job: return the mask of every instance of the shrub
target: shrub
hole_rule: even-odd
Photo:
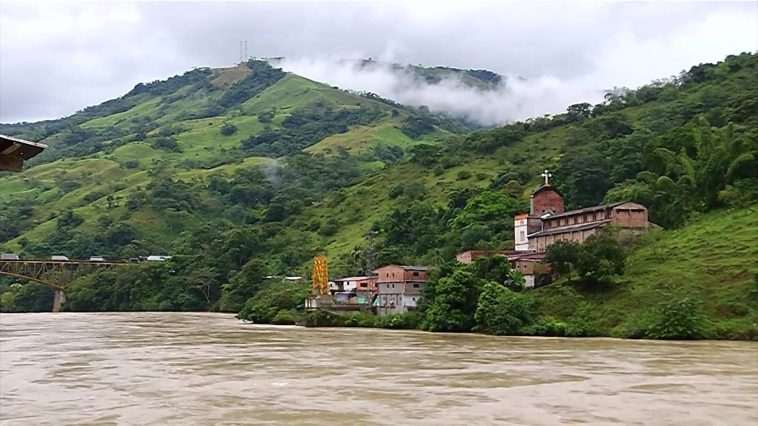
[[[302,324],[306,327],[325,327],[344,326],[345,322],[345,318],[338,315],[332,314],[325,311],[318,310],[316,311],[307,312],[303,317]]]
[[[274,316],[275,317],[271,320],[272,324],[281,325],[295,325],[295,320],[291,312],[287,310],[281,310]]]
[[[261,112],[257,114],[257,118],[259,122],[264,124],[269,123],[271,123],[275,115],[275,111],[273,110],[269,110],[271,111],[267,111]]]
[[[271,323],[281,310],[288,310],[293,309],[303,302],[310,292],[309,287],[305,284],[279,283],[268,283],[251,298],[247,300],[237,316],[239,319],[250,321],[257,323]]]
[[[426,134],[434,132],[435,128],[432,120],[428,117],[412,116],[406,119],[404,124],[401,129],[404,134],[413,139],[417,139]]]
[[[369,328],[374,327],[375,321],[378,318],[374,315],[369,313],[363,312],[355,312],[344,317],[344,326],[349,327],[364,327]]]
[[[390,199],[393,199],[398,197],[404,193],[404,185],[400,184],[394,186],[390,188],[389,193],[388,195]]]
[[[548,316],[539,319],[533,324],[526,327],[522,330],[526,335],[561,337],[566,336],[569,325],[563,321],[550,316]]]
[[[471,330],[475,323],[475,312],[477,308],[477,299],[480,289],[481,281],[468,271],[456,270],[452,275],[441,278],[435,282],[429,282],[425,288],[424,298],[433,291],[433,298],[428,299],[432,301],[425,312],[425,316],[422,327],[428,331],[466,332]]]
[[[609,232],[605,230],[599,234],[589,237],[581,247],[576,263],[576,270],[583,279],[593,282],[610,282],[614,276],[623,274],[625,261],[625,253],[622,247],[616,238]]]
[[[417,329],[420,323],[420,317],[417,312],[406,312],[408,313],[395,314],[380,316],[376,317],[373,326],[378,328],[401,329]]]
[[[701,302],[690,295],[683,295],[675,294],[661,302],[654,308],[650,317],[651,323],[645,332],[645,337],[656,339],[694,339],[704,337],[705,321],[705,317],[701,308]]]
[[[163,137],[163,136],[155,139],[151,145],[155,149],[159,149],[167,151],[176,152],[180,152],[182,151],[175,139],[172,137]]]
[[[537,301],[531,294],[514,292],[494,282],[488,282],[484,286],[477,305],[475,316],[476,330],[490,334],[503,335],[511,335],[520,334],[524,328],[531,324],[537,308]]]
[[[333,235],[340,229],[340,225],[338,221],[333,217],[332,217],[327,220],[325,224],[320,227],[320,233],[325,236],[329,236]]]
[[[95,191],[87,194],[83,197],[83,200],[88,203],[91,203],[107,195],[104,191]]]
[[[121,163],[121,164],[124,168],[131,169],[135,169],[140,167],[140,164],[138,160],[127,160]]]
[[[471,176],[471,172],[466,170],[462,170],[457,173],[457,179],[460,180],[466,180],[470,178]]]
[[[573,314],[568,320],[566,332],[565,336],[582,337],[587,337],[598,336],[602,334],[600,330],[601,328],[600,324],[595,314],[595,308],[593,304],[586,302],[581,302],[576,308]]]
[[[220,133],[224,136],[229,136],[237,132],[237,127],[233,124],[228,122],[223,124],[220,130]]]

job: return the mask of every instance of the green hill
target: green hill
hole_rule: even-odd
[[[574,321],[577,309],[556,299],[573,300],[592,312],[599,334],[635,336],[648,315],[635,304],[652,304],[658,291],[695,293],[712,321],[710,337],[748,336],[756,313],[750,299],[755,273],[755,221],[750,221],[758,195],[758,55],[741,53],[716,64],[699,64],[676,78],[652,83],[635,90],[607,95],[604,103],[570,105],[566,113],[531,119],[490,130],[473,130],[453,119],[406,107],[372,94],[355,95],[253,61],[231,69],[200,69],[160,82],[139,85],[124,97],[86,109],[64,120],[0,126],[0,131],[47,142],[52,148],[34,160],[25,173],[0,177],[0,248],[32,257],[61,252],[79,258],[94,255],[125,258],[162,252],[176,255],[170,266],[147,267],[135,277],[105,275],[83,282],[73,297],[80,309],[216,309],[235,311],[259,289],[262,275],[308,275],[312,255],[327,254],[332,276],[362,273],[371,257],[375,264],[397,263],[439,265],[443,276],[456,252],[476,248],[512,248],[514,214],[525,211],[542,169],[549,168],[570,209],[628,199],[648,206],[651,220],[665,229],[631,245],[625,274],[603,290],[577,282],[533,291],[542,304],[539,321]],[[138,279],[145,297],[118,293],[112,285]],[[486,84],[490,74],[474,71],[468,75]],[[365,235],[371,230],[376,235],[370,248]],[[419,70],[432,76],[447,69]]]
[[[49,236],[57,217],[69,210],[82,217],[81,231],[92,229],[99,216],[119,217],[134,228],[136,235],[146,248],[167,251],[180,232],[202,221],[203,208],[171,219],[149,207],[128,210],[125,201],[155,180],[155,175],[170,171],[172,178],[184,181],[203,179],[215,175],[232,175],[238,170],[247,170],[301,150],[324,156],[361,154],[354,167],[364,171],[385,167],[385,162],[403,159],[405,149],[418,144],[431,143],[444,135],[467,130],[466,126],[451,119],[414,110],[371,95],[360,96],[277,70],[264,63],[251,61],[228,69],[197,69],[167,80],[138,85],[125,96],[84,110],[64,119],[30,124],[0,125],[0,131],[45,142],[51,147],[32,162],[23,174],[4,176],[0,181],[1,218],[16,218],[18,206],[28,207],[28,213],[6,225],[0,235],[8,250],[19,251],[22,243],[39,243]],[[375,151],[389,154],[382,159],[376,156]]]
[[[754,209],[725,210],[710,213],[677,230],[653,232],[636,242],[638,246],[628,259],[625,273],[615,285],[609,287],[563,284],[545,287],[537,290],[544,315],[570,322],[580,306],[592,313],[599,334],[623,337],[642,337],[652,314],[659,305],[686,296],[696,301],[707,319],[704,324],[706,337],[758,339],[758,229],[755,221],[756,213]]]

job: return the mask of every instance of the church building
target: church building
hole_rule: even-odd
[[[650,227],[647,208],[642,205],[631,202],[621,202],[565,211],[563,196],[556,188],[549,184],[550,173],[546,170],[543,175],[545,183],[531,194],[529,213],[514,216],[515,248],[519,251],[532,251],[543,252],[554,242],[564,240],[582,243],[604,226],[615,225],[621,229],[622,234],[640,234]]]

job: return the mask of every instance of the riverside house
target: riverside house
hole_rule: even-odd
[[[375,304],[378,314],[382,315],[408,312],[416,309],[423,288],[427,278],[428,267],[422,266],[405,266],[392,264],[384,266],[375,270],[377,281],[377,296]]]

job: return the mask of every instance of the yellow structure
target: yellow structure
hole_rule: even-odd
[[[314,257],[312,280],[312,293],[315,295],[329,295],[328,278],[328,270],[327,257],[323,256]]]

